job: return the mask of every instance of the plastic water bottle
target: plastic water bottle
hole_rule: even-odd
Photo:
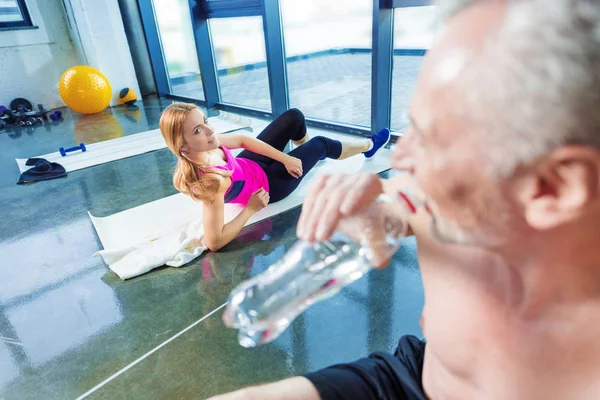
[[[282,259],[254,278],[242,283],[231,292],[223,317],[224,325],[239,330],[238,341],[244,347],[252,347],[272,341],[285,331],[295,318],[313,304],[336,294],[345,286],[357,280],[374,268],[384,266],[398,249],[407,231],[407,220],[410,214],[415,214],[417,207],[425,205],[423,200],[417,196],[401,193],[395,198],[382,194],[368,207],[355,215],[340,220],[337,231],[329,240],[312,244],[301,240],[295,243]]]

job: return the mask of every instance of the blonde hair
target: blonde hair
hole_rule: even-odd
[[[228,176],[231,174],[217,169],[208,169],[193,162],[186,158],[181,152],[181,148],[185,142],[183,134],[185,121],[190,112],[200,108],[194,104],[176,102],[168,106],[163,112],[160,119],[159,127],[163,137],[169,149],[177,156],[178,160],[173,177],[173,182],[176,189],[198,201],[209,202],[214,201],[214,196],[222,189],[223,176]]]

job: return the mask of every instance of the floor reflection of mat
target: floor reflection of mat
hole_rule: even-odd
[[[166,144],[159,130],[158,129],[140,133],[92,144],[86,146],[87,151],[71,153],[64,157],[57,152],[35,157],[38,158],[43,158],[49,161],[58,163],[65,167],[66,171],[70,172],[113,161],[146,153],[164,148],[166,148]],[[251,129],[252,119],[231,114],[223,113],[216,117],[209,118],[209,122],[214,129],[216,133],[226,133],[242,129]],[[27,159],[15,159],[22,173],[31,167],[25,165]]]
[[[114,249],[137,244],[147,240],[159,237],[192,221],[202,218],[202,209],[201,204],[192,200],[188,196],[177,194],[105,217],[98,217],[90,216],[104,249]],[[317,176],[327,174],[344,173],[348,174],[361,172],[368,173],[380,173],[389,169],[391,152],[384,149],[379,152],[376,158],[367,162],[361,154],[342,161],[328,160],[317,165],[305,178],[298,188],[287,198],[277,203],[271,204],[256,214],[249,220],[248,225],[284,212],[302,204],[310,186]],[[236,205],[226,205],[225,214],[226,222],[231,221],[242,209]]]

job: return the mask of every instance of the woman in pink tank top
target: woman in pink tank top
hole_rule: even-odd
[[[206,117],[197,105],[185,103],[173,103],[164,110],[160,120],[160,130],[169,148],[177,157],[178,161],[173,180],[176,188],[181,192],[203,203],[204,242],[210,250],[217,251],[236,237],[251,216],[269,204],[283,199],[295,190],[306,173],[323,158],[342,159],[362,153],[369,159],[389,141],[390,132],[386,129],[367,139],[351,142],[343,142],[320,136],[309,139],[306,133],[306,126],[303,114],[296,109],[288,110],[276,119],[256,138],[234,134],[216,135]],[[224,206],[227,202],[242,205],[242,210],[232,221],[224,223]],[[297,147],[288,154],[282,152],[290,141]],[[245,149],[236,156],[231,153],[235,149]]]

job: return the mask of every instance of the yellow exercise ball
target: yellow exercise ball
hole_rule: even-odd
[[[59,93],[62,99],[69,108],[79,113],[86,114],[92,114],[100,112],[109,106],[112,98],[112,89],[108,80],[100,71],[88,66],[75,66],[65,71],[59,81]]]

